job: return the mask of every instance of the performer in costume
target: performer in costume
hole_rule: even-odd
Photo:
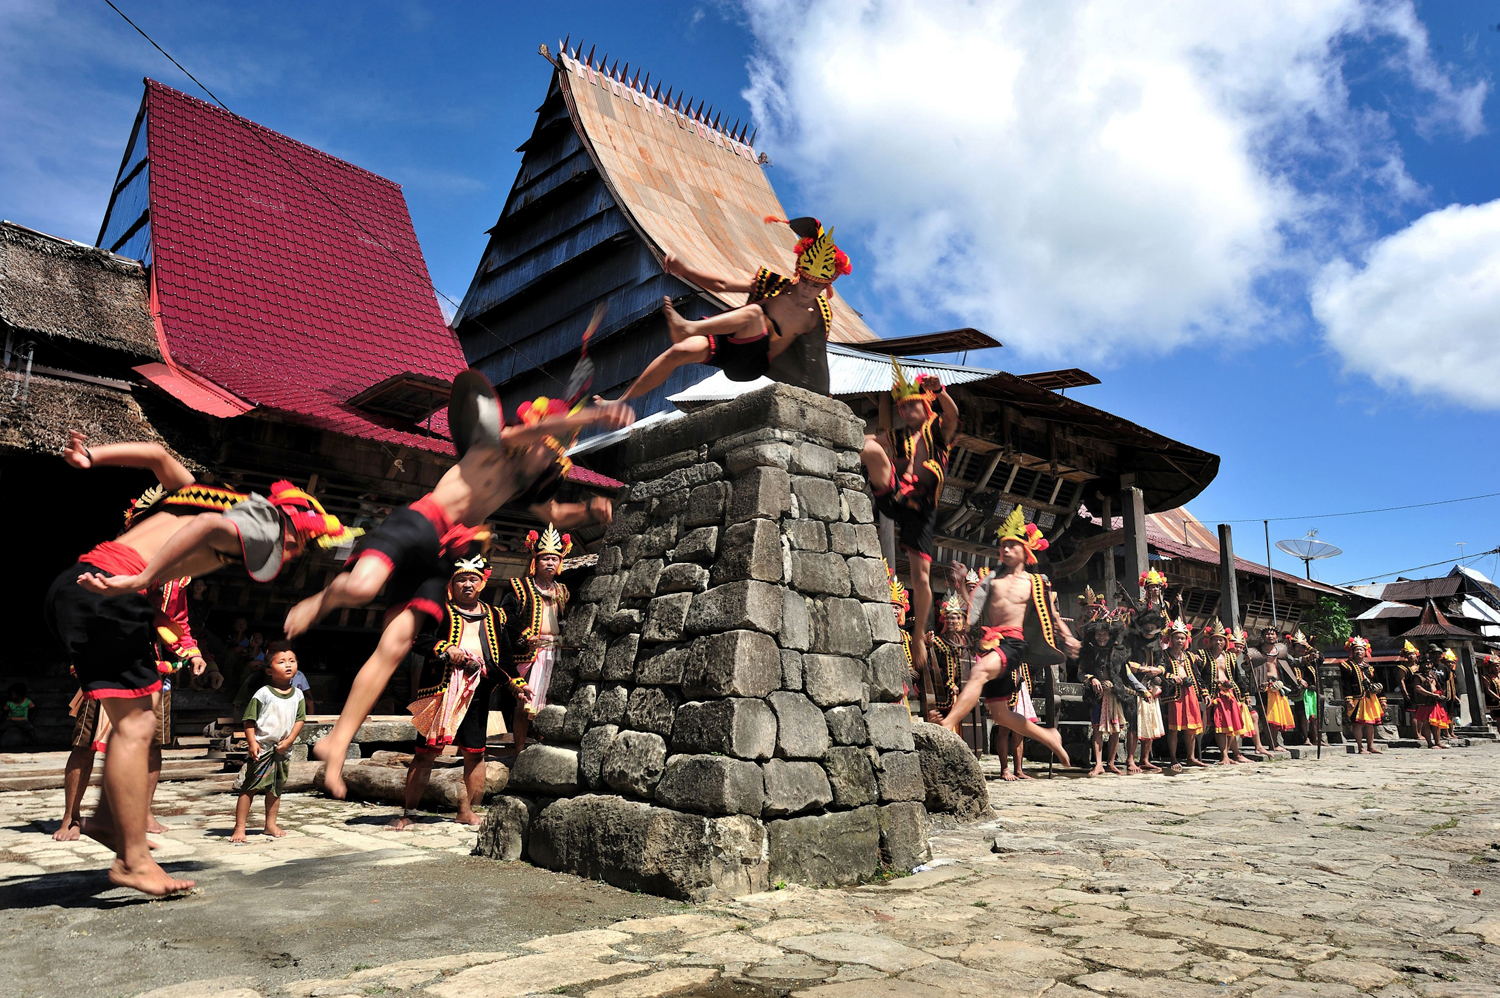
[[[509,673],[513,669],[503,612],[479,598],[490,577],[490,568],[483,554],[457,559],[442,620],[438,624],[414,702],[408,705],[419,737],[408,772],[404,814],[390,823],[398,831],[411,827],[437,756],[447,745],[455,745],[463,755],[465,793],[460,796],[456,822],[468,825],[481,824],[474,810],[482,801],[485,787],[484,761],[490,704],[497,687],[509,693],[506,703],[515,699]]]
[[[1486,712],[1495,723],[1500,723],[1500,660],[1493,655],[1485,655],[1478,663],[1478,672],[1486,707]]]
[[[1445,732],[1452,727],[1451,720],[1442,703],[1442,690],[1435,671],[1428,662],[1419,660],[1415,674],[1410,677],[1416,734],[1426,742],[1429,749],[1447,749],[1443,739]]]
[[[1071,765],[1057,729],[1044,728],[1016,714],[1008,705],[1014,681],[1011,664],[1021,660],[1049,666],[1078,653],[1081,646],[1061,618],[1049,581],[1043,575],[1030,573],[1027,568],[1036,563],[1035,552],[1045,550],[1048,543],[1034,524],[1026,523],[1021,508],[1016,506],[998,531],[1000,571],[982,580],[971,595],[968,619],[971,645],[977,649],[976,665],[942,724],[957,734],[960,721],[983,699],[994,722],[1047,745],[1066,767]]]
[[[555,580],[563,559],[572,549],[571,537],[550,524],[543,532],[530,531],[525,544],[532,557],[525,576],[510,579],[501,592],[500,603],[514,656],[513,681],[520,700],[513,716],[514,743],[517,753],[524,749],[530,721],[545,705],[558,651],[562,619],[570,596],[567,586]]]
[[[1088,587],[1080,600],[1083,604],[1079,669],[1084,688],[1084,700],[1089,705],[1094,764],[1087,776],[1097,777],[1107,770],[1121,776],[1116,761],[1120,734],[1127,729],[1126,717],[1116,694],[1118,669],[1115,659],[1127,657],[1123,639],[1124,618],[1111,618],[1107,604]]]
[[[1178,763],[1179,748],[1186,752],[1186,765],[1198,767],[1204,766],[1198,754],[1198,737],[1204,729],[1201,703],[1202,695],[1199,677],[1201,661],[1198,655],[1188,649],[1187,635],[1179,634],[1170,639],[1168,647],[1160,659],[1162,691],[1159,700],[1162,709],[1168,752],[1168,767],[1173,772],[1180,772],[1184,763]],[[1209,625],[1204,634],[1212,634],[1215,625]]]
[[[197,511],[148,507],[149,516],[132,507],[125,530],[114,540],[96,545],[54,579],[44,605],[44,620],[64,647],[86,698],[99,701],[113,729],[107,748],[103,793],[93,818],[81,830],[115,851],[118,857],[109,872],[111,882],[158,896],[190,889],[194,882],[171,878],[150,856],[146,835],[150,806],[149,762],[151,741],[157,729],[152,696],[162,688],[156,643],[160,638],[190,660],[196,675],[207,667],[191,642],[190,631],[162,613],[160,592],[97,593],[79,584],[83,575],[137,574],[187,520],[175,513]],[[63,458],[73,467],[83,469],[106,466],[137,467],[152,470],[165,493],[181,493],[195,485],[192,474],[158,443],[125,443],[89,448],[83,434],[73,432]]]
[[[454,558],[482,552],[490,537],[484,522],[502,505],[521,496],[557,467],[557,450],[546,443],[589,424],[612,430],[633,423],[635,413],[627,406],[606,404],[563,416],[544,416],[529,425],[499,426],[498,431],[477,428],[470,439],[455,440],[459,460],[446,471],[432,492],[392,513],[378,528],[361,539],[346,567],[323,591],[300,602],[289,611],[284,627],[288,639],[299,636],[336,608],[364,606],[385,590],[390,605],[378,645],[357,674],[334,728],[311,748],[314,757],[325,763],[324,786],[330,796],[341,799],[348,792],[341,774],[348,746],[401,662],[405,661],[426,618],[441,619]],[[499,410],[491,388],[478,372],[466,372],[466,389],[482,382],[490,405]]]
[[[1207,654],[1204,669],[1204,684],[1213,698],[1211,718],[1221,755],[1220,765],[1236,764],[1248,761],[1240,751],[1239,740],[1250,731],[1249,716],[1242,703],[1241,687],[1236,677],[1237,656],[1234,639],[1237,635],[1222,626],[1216,629],[1211,628],[1206,631]]]
[[[967,631],[967,599],[952,590],[940,605],[938,615],[939,631],[930,635],[932,662],[936,667],[937,678],[926,720],[939,725],[951,707],[966,673],[970,654]]]
[[[1279,632],[1276,627],[1268,626],[1262,629],[1259,645],[1248,650],[1247,657],[1251,673],[1258,687],[1264,707],[1269,746],[1273,751],[1281,747],[1281,732],[1293,730],[1296,724],[1288,695],[1295,683],[1288,647],[1278,640]],[[1257,731],[1257,751],[1261,750]]]
[[[794,278],[786,278],[762,266],[751,278],[729,277],[697,269],[666,253],[664,271],[712,293],[747,293],[747,304],[701,320],[686,320],[675,311],[670,298],[663,298],[663,313],[674,345],[654,360],[618,400],[623,403],[641,397],[664,383],[674,370],[686,364],[701,363],[720,368],[731,381],[752,381],[766,374],[772,360],[781,355],[800,335],[820,330],[826,337],[832,325],[831,284],[852,270],[846,254],[838,248],[816,218],[806,217],[785,221],[767,216],[767,224],[787,224],[798,237]]]
[[[901,425],[890,429],[883,438],[867,434],[861,457],[878,511],[896,524],[898,544],[908,555],[915,630],[920,635],[925,628],[931,603],[930,567],[935,551],[934,530],[952,441],[961,428],[958,407],[934,375],[920,376],[916,385],[907,380],[899,362],[894,359],[892,396]],[[923,641],[916,641],[913,658],[919,671],[925,670],[927,662]]]
[[[1370,645],[1367,639],[1357,635],[1349,638],[1344,642],[1349,657],[1342,663],[1346,722],[1353,726],[1358,753],[1382,754],[1374,746],[1373,738],[1376,726],[1384,722],[1385,710],[1382,687],[1375,679],[1374,667],[1369,661]]]
[[[903,647],[907,668],[903,686],[903,704],[912,718],[916,719],[917,713],[912,706],[912,694],[917,692],[919,703],[928,703],[930,698],[929,690],[922,677],[918,675],[913,665],[911,633],[908,628],[910,605],[910,596],[906,589],[895,576],[893,571],[886,564],[890,600]]]
[[[1138,688],[1137,725],[1133,734],[1139,745],[1139,770],[1149,772],[1160,772],[1161,768],[1151,762],[1152,747],[1155,741],[1166,736],[1166,732],[1159,702],[1161,694],[1161,680],[1164,670],[1161,666],[1126,662],[1127,681]],[[1128,771],[1135,772],[1135,765]]]
[[[1439,674],[1440,688],[1445,712],[1453,719],[1460,718],[1462,713],[1458,683],[1458,675],[1459,665],[1456,653],[1451,649],[1443,649],[1439,655],[1435,647],[1431,650],[1438,655],[1437,670]]]
[[[1291,695],[1293,707],[1302,714],[1299,726],[1304,738],[1304,744],[1318,745],[1322,740],[1319,724],[1318,692],[1319,688],[1319,669],[1322,659],[1321,655],[1313,646],[1311,640],[1299,629],[1292,634],[1287,635],[1288,657],[1293,684]]]

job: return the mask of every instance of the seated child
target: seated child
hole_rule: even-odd
[[[290,768],[288,752],[303,728],[306,714],[303,693],[292,684],[298,668],[296,653],[287,642],[273,642],[269,647],[269,657],[266,667],[267,683],[249,699],[243,718],[250,759],[236,791],[240,794],[236,810],[236,824],[230,841],[240,843],[246,842],[246,826],[254,795],[265,794],[265,834],[276,837],[285,836],[285,831],[276,824],[280,801]]]

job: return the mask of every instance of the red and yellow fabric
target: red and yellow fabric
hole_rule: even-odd
[[[1291,730],[1296,727],[1296,723],[1289,700],[1274,684],[1270,684],[1265,691],[1265,700],[1266,720],[1268,725],[1282,731]]]

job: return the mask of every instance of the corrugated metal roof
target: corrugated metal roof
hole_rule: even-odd
[[[1381,619],[1404,618],[1417,617],[1421,615],[1420,609],[1405,604],[1386,601],[1382,601],[1354,618],[1355,620],[1370,621]]]
[[[827,347],[830,376],[830,394],[837,397],[889,392],[892,382],[892,365],[890,357],[831,343]],[[732,382],[720,371],[683,391],[667,398],[675,404],[686,405],[729,399],[773,384],[771,380],[764,377],[748,382]],[[928,374],[937,375],[947,386],[981,381],[1001,373],[993,370],[899,358],[908,378]]]

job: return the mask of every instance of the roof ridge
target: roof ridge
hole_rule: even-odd
[[[0,220],[0,241],[25,246],[37,252],[66,259],[90,259],[108,269],[115,269],[124,274],[139,274],[145,269],[139,260],[84,243],[39,230],[8,220]]]
[[[153,91],[160,91],[200,107],[209,112],[232,119],[264,134],[268,138],[292,144],[315,157],[368,176],[399,191],[403,186],[386,177],[321,150],[236,113],[183,92],[146,76],[144,80],[149,95]]]
[[[586,56],[580,57],[581,43],[569,52],[567,45],[570,36],[558,42],[559,53],[554,61],[545,43],[540,48],[541,53],[560,68],[567,68],[577,76],[586,70],[642,95],[645,99],[655,102],[667,111],[698,123],[754,155],[754,139],[758,131],[758,126],[752,131],[752,121],[746,120],[742,125],[738,118],[732,125],[721,124],[719,116],[713,114],[713,104],[704,111],[705,99],[699,100],[696,112],[692,107],[694,97],[687,97],[687,109],[683,110],[683,91],[679,91],[675,103],[671,101],[671,87],[667,88],[665,100],[662,96],[662,85],[659,80],[654,90],[650,90],[650,74],[647,73],[643,84],[639,65],[633,79],[629,78],[629,63],[625,63],[625,70],[619,73],[619,59],[607,70],[608,53],[604,54],[598,66],[593,65],[594,46]]]

